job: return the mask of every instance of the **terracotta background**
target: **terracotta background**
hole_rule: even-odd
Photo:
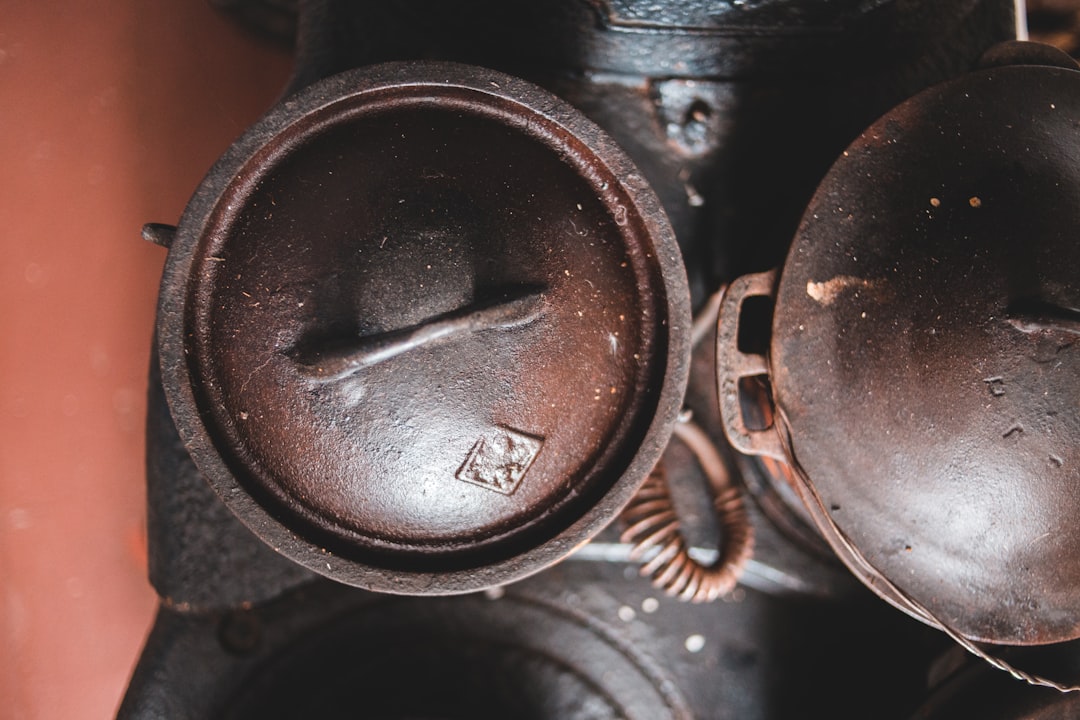
[[[175,222],[203,174],[227,145],[274,101],[288,74],[290,59],[248,38],[201,0],[138,2],[134,0],[41,2],[5,0],[0,11],[0,453],[0,719],[107,718],[114,715],[152,619],[156,598],[146,579],[143,436],[146,378],[158,279],[166,251],[139,239],[145,221]]]

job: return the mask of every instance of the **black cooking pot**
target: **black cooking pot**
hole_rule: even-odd
[[[157,327],[162,376],[173,419],[194,461],[227,506],[270,546],[310,569],[349,584],[398,594],[448,594],[510,582],[556,562],[610,523],[659,460],[679,411],[688,374],[690,315],[685,271],[666,215],[646,181],[614,142],[578,111],[541,88],[495,71],[446,63],[396,63],[347,72],[316,83],[279,104],[232,146],[193,195],[172,241],[162,283]]]
[[[718,339],[719,398],[727,436],[740,451],[786,460],[795,467],[795,487],[823,535],[846,564],[880,596],[921,619],[972,640],[1009,644],[1047,644],[1080,636],[1080,325],[1080,74],[1072,61],[1030,46],[1011,45],[991,53],[979,70],[921,93],[884,116],[849,147],[825,177],[802,220],[782,271],[742,277],[730,286],[720,312]],[[771,387],[776,419],[770,427],[747,427],[740,408],[749,387],[764,377]],[[740,327],[740,315],[751,305],[773,303],[771,329]]]

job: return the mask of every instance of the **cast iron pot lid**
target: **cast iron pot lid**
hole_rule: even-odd
[[[1047,643],[1080,637],[1080,241],[1080,71],[1021,65],[986,69],[930,89],[888,113],[845,151],[824,180],[805,214],[777,287],[768,368],[777,410],[780,446],[756,450],[788,458],[799,467],[806,503],[835,550],[870,587],[905,610],[976,640],[1010,644]],[[769,284],[760,275],[741,284]],[[768,437],[749,434],[766,446]]]
[[[401,63],[335,75],[284,101],[241,138],[209,173],[182,217],[165,269],[158,318],[163,379],[175,420],[193,458],[226,504],[266,543],[309,568],[353,585],[399,593],[459,593],[516,579],[557,561],[612,520],[648,474],[666,444],[681,404],[689,355],[689,294],[674,235],[653,191],[617,146],[575,109],[540,88],[494,71],[441,63]]]

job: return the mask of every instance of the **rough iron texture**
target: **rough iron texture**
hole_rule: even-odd
[[[208,485],[183,446],[167,408],[155,354],[151,362],[147,426],[147,488],[150,579],[165,605],[182,611],[221,609],[262,602],[312,578],[314,574],[275,552],[240,523]]]
[[[161,613],[119,715],[121,719],[217,720],[221,718],[367,717],[396,718],[436,717],[565,719],[618,717],[651,719],[763,720],[815,716],[821,711],[838,720],[866,718],[866,708],[878,705],[874,717],[898,720],[912,711],[923,692],[926,665],[942,648],[940,635],[881,604],[867,592],[857,603],[822,603],[740,590],[730,601],[692,607],[663,596],[619,563],[567,562],[503,590],[450,598],[406,598],[375,595],[320,579],[262,606],[222,613]],[[864,649],[868,635],[890,649],[867,663]]]
[[[904,595],[874,584],[875,574],[853,562],[849,543],[939,622],[975,639],[1008,644],[1039,644],[1080,636],[1080,566],[1075,561],[1080,542],[1075,487],[1080,459],[1079,354],[1077,350],[1080,250],[1073,233],[1080,216],[1075,190],[1080,184],[1080,140],[1075,119],[1080,113],[1080,71],[1022,65],[982,70],[922,94],[888,114],[843,153],[809,207],[778,284],[769,365],[785,448],[806,474],[809,506],[838,553],[883,596],[905,608]]]
[[[557,620],[538,624],[567,641],[545,652],[545,661],[509,661],[516,688],[544,687],[548,696],[502,700],[495,691],[473,699],[455,697],[442,674],[477,689],[464,661],[446,665],[431,661],[431,648],[448,651],[459,662],[475,632],[483,634],[489,600],[478,597],[435,599],[380,598],[320,579],[298,588],[313,574],[256,539],[217,499],[186,455],[159,394],[149,421],[151,556],[155,584],[165,601],[120,714],[124,718],[234,717],[266,698],[250,695],[257,686],[279,701],[272,714],[357,682],[366,697],[389,691],[414,700],[427,685],[409,673],[378,673],[384,648],[388,669],[411,657],[448,700],[490,701],[490,710],[532,708],[534,718],[574,716],[557,704],[567,697],[589,702],[598,685],[608,696],[595,707],[638,712],[620,694],[624,681],[639,682],[638,697],[663,697],[669,708],[703,718],[865,717],[902,718],[923,692],[924,668],[943,640],[851,584],[818,552],[816,539],[800,529],[803,514],[784,482],[743,457],[737,460],[765,514],[753,512],[759,547],[748,577],[772,596],[738,588],[728,602],[692,608],[657,597],[625,562],[587,560],[587,553],[505,590],[517,608],[526,601],[593,629],[594,637],[559,635]],[[297,67],[288,95],[336,73],[379,62],[433,59],[477,63],[542,85],[595,121],[625,150],[662,202],[680,243],[697,307],[724,281],[780,263],[807,202],[835,156],[878,115],[915,92],[970,68],[985,49],[1013,34],[1013,2],[1002,0],[666,2],[568,0],[550,3],[356,3],[338,0],[300,2]],[[687,463],[672,459],[672,496],[689,535],[712,537],[704,510],[697,524],[682,499],[703,496]],[[699,422],[718,440],[713,365],[701,352],[693,362],[704,367],[687,401]],[[597,637],[627,658],[647,658],[620,677],[594,682],[588,662]],[[388,617],[405,633],[373,641],[361,631],[342,655],[321,655],[318,646],[340,647],[339,629],[375,628]],[[475,443],[451,474],[466,476],[463,487],[492,475]],[[424,314],[396,329],[443,332],[447,316]],[[412,645],[401,642],[413,617],[431,632]],[[530,633],[509,623],[504,659]],[[302,647],[310,664],[281,675],[291,651]],[[433,715],[454,710],[449,703],[406,708]],[[456,329],[463,309],[485,310],[468,304],[446,309]],[[806,594],[845,599],[841,602],[807,602]],[[403,336],[380,335],[395,350]],[[369,707],[346,704],[347,717]]]
[[[171,408],[193,457],[227,505],[270,545],[311,569],[352,584],[390,592],[443,594],[477,589],[526,575],[557,560],[612,520],[659,458],[681,404],[689,363],[689,300],[681,258],[659,203],[635,168],[593,123],[540,88],[498,73],[459,65],[414,63],[381,66],[335,77],[296,95],[249,132],[208,176],[178,227],[163,280],[159,332],[163,374]]]

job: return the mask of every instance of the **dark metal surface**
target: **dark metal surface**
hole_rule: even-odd
[[[1034,687],[1020,683],[1003,681],[1001,675],[983,664],[969,658],[966,662],[960,657],[959,667],[938,683],[924,704],[911,716],[911,720],[950,720],[954,718],[992,718],[996,720],[1072,720],[1080,715],[1080,693],[1061,693],[1049,688]],[[1008,659],[1018,665],[1032,668],[1045,675],[1053,675],[1075,684],[1080,680],[1080,645],[1074,641],[1054,646],[1010,649],[1007,653]]]
[[[295,0],[209,0],[210,4],[226,15],[252,35],[283,50],[292,48],[296,40],[299,2]]]
[[[259,606],[214,614],[162,610],[119,717],[212,720],[219,718],[369,717],[374,718],[540,718],[547,720],[599,717],[730,720],[820,717],[860,720],[872,706],[875,719],[899,720],[915,709],[923,692],[925,666],[942,648],[939,634],[877,603],[818,603],[795,597],[782,599],[744,589],[724,602],[693,606],[663,596],[621,563],[565,563],[503,590],[454,598],[405,598],[381,596],[319,580]],[[891,649],[868,663],[863,650],[869,638]]]
[[[164,610],[152,638],[154,665],[140,669],[177,682],[143,686],[147,691],[129,696],[119,717],[208,718],[442,718],[692,718],[688,703],[654,653],[637,650],[629,641],[611,605],[616,600],[594,588],[610,612],[602,619],[579,601],[571,603],[533,591],[448,599],[390,599],[318,581],[265,607],[218,614],[180,615]]]
[[[316,571],[356,585],[392,592],[441,594],[475,589],[521,577],[557,560],[606,525],[631,496],[661,454],[680,406],[689,360],[689,301],[681,259],[662,211],[642,177],[601,131],[567,105],[534,86],[492,71],[445,64],[389,65],[335,77],[295,96],[253,128],[209,175],[180,223],[163,278],[159,331],[163,374],[174,417],[193,457],[227,505],[271,546]]]
[[[1080,248],[1073,235],[1080,216],[1075,190],[1080,184],[1080,72],[1025,65],[980,71],[922,94],[888,114],[845,151],[811,202],[779,282],[769,374],[789,447],[836,526],[873,566],[948,626],[974,639],[1019,644],[1056,642],[1080,635],[1080,575],[1076,485],[1080,456],[1080,361],[1071,324],[1080,303]]]
[[[756,555],[747,563],[742,585],[718,603],[691,606],[666,598],[640,578],[615,525],[557,566],[487,597],[388,598],[324,581],[288,558],[308,545],[284,534],[266,545],[238,522],[198,474],[160,401],[150,408],[151,553],[154,581],[165,602],[120,714],[123,718],[198,718],[380,712],[386,717],[582,717],[611,715],[729,719],[906,717],[925,690],[925,670],[946,639],[880,603],[826,557],[784,479],[719,448],[731,469],[741,468],[756,500],[746,508],[756,531]],[[783,257],[805,205],[835,156],[879,114],[921,89],[969,69],[990,45],[1013,34],[1012,0],[655,2],[445,3],[413,0],[388,4],[311,0],[300,3],[296,72],[290,93],[335,73],[384,61],[434,59],[478,63],[541,84],[604,128],[634,162],[665,208],[679,240],[697,306],[732,276],[777,265]],[[429,284],[424,254],[390,255],[388,278],[424,284],[425,303],[403,290],[368,299],[396,322],[362,330],[337,314],[252,377],[265,358],[237,365],[202,395],[261,391],[290,397],[286,370],[319,393],[401,365],[401,402],[418,418],[447,420],[416,373],[446,384],[443,352],[458,345],[506,348],[550,319],[543,297],[554,282],[523,252],[522,274],[503,277],[478,296],[451,282],[454,267],[432,263],[440,281]],[[337,287],[320,284],[321,300],[344,294],[350,257],[345,251],[316,260],[255,235],[257,229],[287,223],[297,250],[312,234],[343,234],[355,249],[371,250],[344,219],[356,209],[344,183],[309,189],[272,172],[262,176],[330,214],[291,212],[277,194],[247,214],[247,257],[213,253],[203,268],[214,274],[243,264],[275,278],[329,265],[343,280]],[[677,442],[666,457],[670,495],[692,557],[706,564],[719,555],[718,529],[699,463]],[[686,405],[715,443],[723,439],[716,404],[715,344],[706,340],[695,354]],[[390,192],[406,170],[386,161],[353,167],[325,149],[323,170]],[[497,132],[475,132],[450,151],[465,162],[466,149],[524,163]],[[512,503],[537,471],[536,461],[514,494],[506,495],[467,479],[471,444],[450,471],[450,485]],[[208,316],[221,320],[219,339],[228,337],[227,318],[267,299],[238,284]],[[515,207],[490,177],[441,190],[440,204],[460,208],[457,198],[490,192]],[[450,246],[419,218],[391,207],[390,219],[423,239],[416,247]],[[522,182],[557,195],[567,178],[530,159]],[[223,190],[248,153],[276,133],[264,123],[248,149],[234,150],[218,169]],[[246,333],[239,358],[272,345],[281,327],[268,322]],[[312,451],[280,421],[266,454]],[[282,288],[282,315],[301,327],[299,302],[310,303]],[[431,588],[413,575],[385,572],[401,592]],[[385,147],[404,152],[427,131],[420,122],[404,141],[386,137]],[[308,565],[343,576],[339,557],[319,554]],[[568,341],[556,364],[578,364],[581,343]],[[476,232],[472,247],[488,250],[501,241]],[[286,512],[259,520],[263,527],[297,520]],[[470,365],[498,369],[498,358],[469,356]],[[203,189],[193,202],[208,210],[218,194]],[[325,93],[322,103],[358,90],[345,84]],[[595,403],[594,384],[575,403]],[[541,115],[561,105],[544,95]],[[317,370],[324,358],[335,358],[331,373]],[[167,245],[171,234],[155,232],[152,239]],[[583,273],[590,264],[559,268]],[[411,432],[409,417],[394,430]],[[493,581],[477,571],[476,586]]]
[[[295,586],[311,580],[315,574],[276,552],[240,523],[209,486],[184,447],[169,413],[161,384],[157,358],[155,352],[151,360],[147,423],[147,522],[150,580],[165,606],[184,611],[218,610],[264,602]]]
[[[576,0],[512,4],[490,0],[462,4],[416,0],[386,4],[331,0],[303,2],[294,89],[343,70],[389,60],[429,58],[467,62],[508,72],[550,89],[599,124],[625,149],[659,196],[674,228],[685,260],[696,308],[722,283],[744,273],[772,268],[782,261],[803,210],[836,155],[879,115],[924,88],[968,70],[989,46],[1016,35],[1012,0],[945,0],[806,2],[799,0],[770,0],[733,3]]]

